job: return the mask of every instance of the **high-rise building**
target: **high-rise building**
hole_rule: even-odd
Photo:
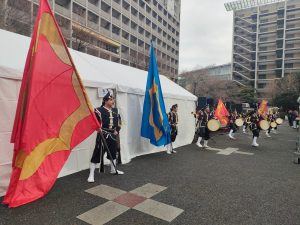
[[[230,2],[225,4],[227,11],[233,11],[233,43],[232,66],[232,73],[231,78],[243,85],[250,85],[254,87],[257,92],[263,96],[267,83],[275,79],[279,79],[291,74],[300,72],[300,0],[239,0],[241,1]]]
[[[156,54],[160,73],[168,76],[171,78],[177,77],[178,73],[179,40],[180,28],[180,8],[181,0],[48,0],[51,6],[68,46],[74,49],[109,60],[131,66],[146,70],[148,62],[150,44],[152,39],[156,50]],[[4,29],[30,36],[38,8],[38,0],[0,0],[0,29]]]

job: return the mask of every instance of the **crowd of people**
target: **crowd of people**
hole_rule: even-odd
[[[196,121],[196,127],[195,131],[196,139],[196,145],[200,148],[208,148],[208,142],[210,138],[210,132],[215,131],[221,128],[228,130],[228,137],[233,140],[236,139],[235,134],[240,127],[242,128],[242,132],[245,133],[252,132],[252,141],[251,146],[258,147],[259,145],[257,141],[260,135],[261,131],[265,132],[266,137],[271,137],[270,132],[277,133],[278,126],[284,121],[279,116],[278,112],[270,112],[263,114],[253,110],[247,113],[243,113],[239,114],[235,111],[230,113],[224,118],[226,121],[225,125],[218,120],[215,115],[214,110],[211,111],[209,105],[207,105],[195,113],[194,114]],[[101,163],[103,167],[103,156],[106,151],[107,157],[110,161],[111,167],[110,173],[120,175],[124,174],[124,172],[116,169],[117,159],[120,153],[119,140],[119,132],[121,128],[121,118],[116,107],[114,107],[114,98],[109,91],[104,97],[101,107],[95,109],[95,111],[97,118],[102,125],[102,132],[98,132],[95,146],[90,165],[90,173],[88,178],[88,182],[94,182],[94,172],[97,164]],[[173,104],[168,115],[168,119],[170,127],[169,138],[169,142],[166,146],[166,152],[169,154],[176,153],[172,144],[176,139],[178,132],[178,104]],[[297,111],[289,110],[287,115],[290,126],[294,128],[299,127],[299,115]]]
[[[242,127],[243,133],[247,133],[248,131],[252,132],[253,137],[251,145],[254,147],[258,147],[259,145],[257,142],[261,131],[264,131],[267,137],[272,137],[270,136],[271,130],[273,133],[277,133],[278,126],[284,121],[279,117],[279,112],[270,112],[263,115],[259,114],[258,112],[253,110],[248,113],[243,113],[239,114],[236,112],[232,112],[226,117],[227,125],[223,128],[228,130],[228,138],[235,140],[235,134],[240,127]],[[213,120],[217,121],[217,118],[215,117],[213,112],[210,112],[209,106],[206,106],[194,114],[197,119],[196,126],[196,134],[198,137],[196,144],[198,147],[202,147],[207,148],[211,130],[209,125],[209,121]],[[201,141],[204,140],[204,144],[202,146]]]

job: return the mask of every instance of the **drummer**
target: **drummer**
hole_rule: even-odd
[[[230,130],[228,135],[230,139],[235,139],[234,134],[237,130],[237,126],[236,126],[235,122],[237,118],[237,114],[235,112],[231,112],[233,113],[230,113],[229,118],[229,126]]]
[[[274,127],[273,132],[275,134],[277,134],[278,129],[278,125],[281,125],[277,123],[277,119],[279,118],[279,114],[280,113],[276,112],[274,114],[273,112],[273,117],[275,124],[276,122],[276,127]]]
[[[252,146],[254,147],[258,147],[260,145],[257,143],[257,139],[259,136],[260,129],[259,124],[259,118],[256,113],[257,112],[253,111],[250,114],[250,128],[253,134]]]
[[[267,120],[270,124],[275,121],[273,117],[273,114],[269,113],[271,114],[267,114],[266,118],[267,116]],[[272,128],[271,125],[266,131],[266,135],[267,137],[271,137],[270,134],[270,132]]]
[[[206,105],[206,106],[197,112],[198,121],[197,122],[197,132],[198,136],[199,136],[197,141],[196,144],[198,147],[202,147],[206,148],[210,146],[207,145],[210,137],[209,132],[209,130],[207,126],[209,118],[209,111],[210,113],[209,105]],[[201,140],[204,139],[204,145],[201,145]]]
[[[250,122],[250,116],[248,114],[244,113],[242,113],[242,118],[244,122],[243,125],[243,133],[246,133],[247,127],[248,129],[248,125]]]

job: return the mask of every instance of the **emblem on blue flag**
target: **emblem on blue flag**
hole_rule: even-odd
[[[154,49],[151,43],[151,49],[149,67],[144,101],[143,110],[141,129],[141,136],[150,139],[150,143],[157,146],[165,145],[170,143],[170,130],[167,113],[166,112],[165,107],[159,76]]]

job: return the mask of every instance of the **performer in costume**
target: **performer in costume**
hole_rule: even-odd
[[[267,117],[267,121],[271,124],[273,122],[275,122],[275,118],[273,114],[271,113],[269,114],[267,114],[266,119]],[[266,135],[267,137],[271,137],[270,134],[272,127],[270,126],[266,131]]]
[[[259,124],[259,118],[256,113],[256,112],[252,111],[250,115],[251,115],[250,120],[251,124],[250,122],[250,128],[253,134],[252,146],[254,147],[258,147],[260,145],[257,143],[257,139],[259,136],[260,129]]]
[[[120,117],[117,108],[113,108],[114,106],[114,99],[110,92],[109,92],[103,97],[103,101],[101,107],[95,109],[95,111],[97,118],[102,124],[102,131],[108,147],[111,154],[107,153],[107,157],[111,162],[111,173],[121,175],[125,173],[115,169],[117,160],[116,159],[118,148],[117,136],[121,128],[119,123]],[[103,156],[104,146],[102,142],[99,132],[97,135],[96,142],[93,154],[91,160],[90,169],[90,173],[88,178],[88,182],[94,182],[94,172],[97,164],[101,162]],[[100,155],[101,153],[102,151],[102,155]]]
[[[234,134],[237,130],[237,125],[236,127],[235,121],[237,118],[237,117],[236,113],[230,113],[229,118],[229,126],[230,130],[228,135],[230,139],[235,139]]]
[[[175,153],[177,152],[173,149],[172,142],[173,142],[176,140],[176,137],[178,133],[178,126],[177,128],[178,120],[178,115],[177,113],[178,109],[178,105],[176,104],[172,106],[169,113],[168,114],[168,119],[170,126],[170,138],[171,144],[170,142],[167,146],[167,152],[168,154]]]
[[[197,132],[199,136],[196,144],[198,147],[204,147],[205,148],[210,147],[207,145],[210,137],[209,133],[209,129],[208,129],[207,125],[209,118],[209,111],[210,113],[209,107],[207,104],[203,109],[198,112],[197,130]],[[204,145],[202,146],[201,144],[201,140],[204,139]]]
[[[242,117],[244,122],[243,125],[243,133],[246,133],[247,127],[248,129],[248,125],[250,122],[250,116],[248,114],[244,113],[242,113]]]
[[[279,113],[277,112],[278,113],[274,112],[272,115],[273,121],[276,122],[276,119],[279,118]],[[272,130],[274,134],[277,134],[278,127],[278,123],[277,126],[274,128]]]

